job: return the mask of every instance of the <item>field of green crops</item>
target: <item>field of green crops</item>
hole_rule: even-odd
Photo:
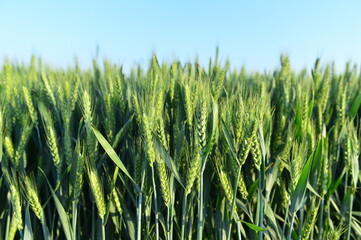
[[[281,56],[280,67],[272,72],[250,72],[243,68],[232,70],[228,62],[221,63],[216,56],[206,67],[196,62],[161,63],[153,55],[148,68],[136,67],[128,74],[124,74],[121,67],[107,61],[94,61],[91,70],[81,70],[76,63],[66,70],[47,67],[34,57],[29,65],[5,62],[0,71],[0,239],[254,239],[360,239],[361,233],[360,155],[361,75],[357,66],[347,63],[342,72],[317,60],[313,68],[298,72],[293,70],[287,56]]]

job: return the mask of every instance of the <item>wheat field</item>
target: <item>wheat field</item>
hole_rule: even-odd
[[[5,62],[0,72],[0,239],[262,239],[360,239],[361,233],[360,157],[361,75],[357,66],[348,63],[342,72],[336,71],[333,64],[323,64],[318,58],[312,70],[294,71],[287,56],[281,56],[280,67],[271,72],[250,72],[243,68],[232,70],[228,62],[222,64],[217,56],[209,61],[209,66],[201,66],[197,61],[184,63],[180,62],[160,63],[154,54],[148,68],[136,67],[124,75],[122,68],[108,61],[94,61],[91,70],[80,69],[77,63],[67,69],[52,69],[33,56],[29,65]]]

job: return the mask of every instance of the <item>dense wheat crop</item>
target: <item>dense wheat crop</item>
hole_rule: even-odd
[[[287,57],[282,56],[280,68],[268,73],[249,72],[245,69],[231,70],[228,63],[222,65],[217,58],[204,67],[199,64],[175,62],[160,64],[154,55],[147,70],[138,66],[125,76],[121,68],[107,61],[94,61],[92,70],[82,70],[77,66],[64,70],[49,68],[33,57],[29,65],[5,63],[0,72],[0,239],[242,239],[360,239],[361,233],[360,159],[361,76],[356,66],[347,63],[343,73],[335,71],[333,65],[322,65],[318,59],[313,68],[299,72],[293,71]]]

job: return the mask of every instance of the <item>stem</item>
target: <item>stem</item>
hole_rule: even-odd
[[[350,240],[351,230],[352,213],[353,203],[353,192],[350,197],[349,213],[348,226],[347,236],[347,240]]]
[[[237,193],[237,191],[239,179],[241,175],[241,167],[239,167],[237,175],[235,187],[233,191],[234,191],[234,197],[231,208],[231,212],[230,219],[231,219],[229,228],[228,230],[227,239],[231,239],[232,219],[233,221],[234,216],[234,212]],[[236,218],[235,219],[235,220],[237,224],[237,228],[239,231],[239,224]],[[237,158],[236,160],[238,161]]]
[[[320,216],[318,222],[318,227],[319,231],[318,238],[316,239],[320,240],[322,239],[323,231],[323,223],[324,207],[324,199],[321,200],[320,212]]]
[[[185,234],[186,216],[187,200],[187,195],[184,191],[184,197],[182,207],[182,214],[181,231],[181,240],[182,240],[186,239],[184,238]]]
[[[95,219],[94,215],[95,217],[94,203],[92,203],[92,226],[91,235],[91,239],[94,239],[95,237]]]
[[[50,239],[50,234],[48,228],[46,224],[46,220],[44,211],[42,211],[43,215],[42,213],[41,225],[42,223],[42,228],[43,232],[44,240],[50,240],[51,238]]]
[[[173,219],[174,215],[173,215],[174,197],[174,176],[171,176],[169,180],[170,184],[170,202],[168,206],[167,207],[168,226],[168,240],[172,240],[173,238]]]
[[[136,239],[139,240],[141,239],[141,224],[142,208],[142,190],[139,194],[137,204],[137,228]]]
[[[105,237],[105,223],[104,222],[100,223],[102,224],[102,240],[103,240],[107,239]]]
[[[140,189],[137,201],[137,226],[136,239],[139,240],[141,239],[141,224],[142,210],[143,194],[143,190],[145,178],[145,162],[143,162],[142,174],[141,181],[141,189]]]
[[[154,171],[154,167],[153,165],[151,166],[152,172],[152,178],[154,194],[154,200],[155,216],[155,223],[156,235],[156,239],[158,240],[159,238],[159,218],[158,207],[157,200],[156,187]]]
[[[260,169],[258,172],[259,177],[258,175],[259,182],[258,180],[258,192],[259,210],[259,226],[260,228],[264,228],[263,223],[264,216],[263,205],[263,198],[262,191],[263,187],[262,176],[261,177],[262,172]],[[260,240],[263,239],[263,231],[260,231],[259,234],[259,238]]]
[[[300,215],[299,220],[300,218],[299,222],[302,223],[304,218],[304,210],[303,207],[300,211]],[[299,224],[298,233],[299,236],[302,236],[302,224]]]
[[[170,240],[172,239],[171,222],[172,210],[171,206],[168,206],[167,209],[167,239]]]
[[[197,234],[197,238],[198,240],[202,240],[203,226],[203,170],[200,175],[200,190],[198,194],[198,221]]]
[[[292,214],[291,222],[288,234],[287,240],[291,240],[292,231],[295,217],[295,215],[297,214],[293,213]]]
[[[330,202],[329,198],[327,198],[326,203],[325,210],[327,215],[326,216],[327,218],[326,219],[331,219],[330,208]],[[328,231],[330,227],[329,222],[330,221],[326,220],[325,224],[326,228],[325,230]]]
[[[241,230],[241,222],[239,221],[237,221],[237,229],[238,239],[241,240],[242,239]]]
[[[282,231],[283,235],[285,235],[285,231],[288,218],[289,210],[289,208],[287,208],[285,216],[284,223]]]
[[[348,172],[347,170],[345,178],[346,187],[344,189],[344,194],[346,197],[347,193],[348,187],[347,189],[348,183],[347,185],[348,181],[348,174],[349,176]]]
[[[120,215],[119,222],[119,233],[123,232],[122,231],[122,227],[124,227],[122,225],[123,221],[123,217],[124,216]]]
[[[193,214],[194,212],[194,208],[192,205],[191,208],[189,212],[192,214],[191,217],[188,217],[188,226],[187,230],[188,235],[188,239],[191,240],[193,239],[193,231],[192,233],[194,218]],[[190,198],[191,199],[190,202],[194,202],[194,197],[195,193],[193,192],[192,191]]]
[[[77,234],[76,230],[77,222],[77,203],[75,200],[73,203],[73,216],[72,220],[73,228],[73,238],[74,240],[78,238],[76,238]]]

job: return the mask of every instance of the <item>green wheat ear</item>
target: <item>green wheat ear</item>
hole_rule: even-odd
[[[81,143],[77,142],[75,152],[75,156],[72,163],[73,173],[74,178],[72,182],[73,190],[73,201],[78,202],[81,195],[82,188],[84,180],[83,178],[85,167],[85,163],[84,156],[81,152],[80,148],[80,144]]]
[[[166,206],[169,206],[170,202],[170,192],[169,179],[165,163],[164,162],[162,159],[160,159],[156,161],[157,171],[158,169],[158,175],[160,182],[161,187],[161,191],[164,202]]]
[[[23,228],[22,209],[20,194],[18,189],[12,182],[11,184],[10,189],[12,208],[13,208],[14,216],[13,216],[15,220],[14,220],[17,227],[17,229],[22,230]]]
[[[37,187],[36,186],[34,180],[27,176],[25,176],[24,179],[25,186],[25,190],[28,202],[35,214],[37,218],[41,221],[43,216],[43,210],[38,193]]]
[[[58,180],[61,174],[62,163],[60,157],[58,145],[57,135],[55,127],[53,121],[51,113],[49,110],[47,110],[43,104],[39,104],[39,110],[42,117],[44,128],[45,128],[46,136],[47,143],[50,151],[51,157],[53,161],[56,168],[57,174],[57,175]]]
[[[185,191],[187,195],[191,192],[194,182],[196,179],[196,178],[200,172],[201,166],[201,157],[199,147],[194,152],[194,154],[190,162],[190,163],[187,174],[186,181],[186,187]]]
[[[24,129],[22,131],[21,137],[14,156],[13,162],[15,166],[18,171],[24,171],[26,164],[24,157],[23,157],[25,152],[26,146],[31,135],[33,127],[34,126],[26,121],[24,125]]]
[[[239,191],[243,199],[246,200],[248,196],[248,193],[247,188],[245,183],[243,174],[241,173],[240,177],[239,175],[239,180],[237,184],[238,188]]]
[[[307,214],[305,222],[302,229],[302,235],[301,239],[303,239],[305,240],[310,238],[310,236],[312,229],[313,229],[317,219],[317,216],[320,204],[315,204],[313,200],[314,205],[313,203],[311,206],[311,209],[308,210],[308,214]]]
[[[185,102],[185,107],[187,119],[187,122],[190,128],[193,126],[193,100],[192,100],[190,87],[187,85],[186,84],[184,88]]]
[[[46,94],[46,96],[47,96],[50,103],[54,106],[56,106],[56,102],[54,94],[52,89],[47,75],[44,72],[41,74],[45,90]]]
[[[104,199],[102,183],[96,170],[90,163],[87,169],[89,183],[98,211],[99,216],[102,221],[104,221],[104,220],[106,209],[105,199]]]
[[[143,114],[142,120],[143,126],[143,136],[145,141],[145,145],[147,156],[150,166],[153,166],[153,164],[155,161],[155,155],[154,144],[153,139],[151,126],[151,122],[146,114]]]
[[[206,146],[206,140],[207,116],[208,115],[207,110],[207,104],[205,100],[203,99],[201,99],[198,106],[197,113],[197,126],[198,140],[202,149]]]
[[[113,188],[112,192],[111,195],[112,193],[112,198],[117,210],[119,214],[122,214],[123,212],[123,208],[122,210],[121,204],[118,193],[117,194],[116,188]]]
[[[33,102],[31,98],[30,94],[27,88],[23,87],[23,92],[25,101],[30,115],[31,121],[32,119],[33,124],[37,124],[38,120],[37,112],[36,111],[34,107]]]
[[[97,143],[94,135],[92,129],[92,125],[94,121],[93,119],[93,115],[92,102],[89,94],[88,91],[84,91],[83,94],[82,105],[82,109],[85,128],[86,134],[86,144],[89,155],[91,161],[95,163],[97,156],[96,150],[97,146]]]
[[[15,151],[12,140],[11,140],[9,136],[6,136],[3,140],[4,145],[6,153],[9,155],[10,159],[14,159],[15,155]],[[2,131],[2,127],[0,130],[1,131]]]

